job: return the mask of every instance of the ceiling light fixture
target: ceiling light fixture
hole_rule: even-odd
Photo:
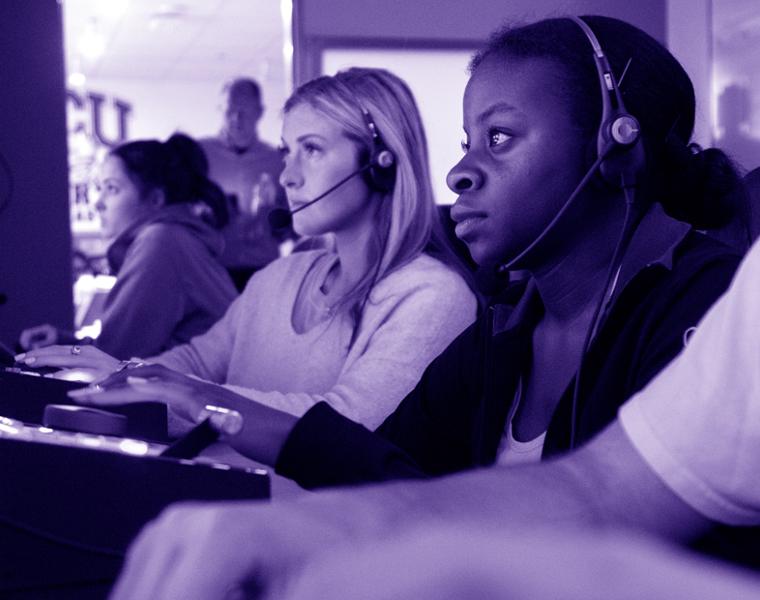
[[[95,60],[101,57],[105,50],[105,39],[103,35],[99,30],[97,21],[93,18],[87,25],[77,43],[77,47],[81,55],[90,60]]]

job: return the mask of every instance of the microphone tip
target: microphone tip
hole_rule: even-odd
[[[292,216],[290,211],[282,208],[275,208],[269,212],[267,217],[270,226],[273,230],[278,231],[289,227],[292,223]]]

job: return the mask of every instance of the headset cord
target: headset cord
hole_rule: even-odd
[[[570,433],[569,448],[573,449],[575,445],[577,412],[582,372],[585,358],[595,334],[605,317],[617,285],[623,258],[633,234],[639,222],[638,208],[635,203],[635,196],[632,186],[624,184],[623,190],[625,197],[626,211],[622,229],[606,274],[604,285],[586,333],[574,382],[571,409]]]

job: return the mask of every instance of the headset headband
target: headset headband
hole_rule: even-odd
[[[584,20],[576,16],[568,17],[581,28],[592,47],[602,95],[602,116],[597,141],[597,152],[600,157],[609,155],[617,148],[625,150],[625,155],[613,157],[608,161],[603,162],[600,168],[602,175],[609,181],[620,184],[631,185],[635,182],[636,174],[644,168],[644,158],[640,140],[640,127],[638,121],[626,110],[620,91],[608,60],[595,34]]]
[[[368,159],[369,167],[365,174],[365,178],[368,184],[373,188],[384,193],[392,190],[395,184],[395,180],[396,172],[394,155],[384,142],[372,117],[368,110],[361,105],[359,105],[366,125],[372,138],[372,148]]]

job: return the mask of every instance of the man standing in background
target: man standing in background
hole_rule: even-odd
[[[230,201],[230,223],[225,229],[226,248],[221,260],[230,272],[238,288],[242,289],[250,275],[279,256],[279,245],[289,232],[273,234],[266,217],[273,207],[287,207],[284,191],[278,181],[283,167],[282,158],[277,150],[259,139],[257,127],[264,110],[260,87],[252,78],[236,78],[223,87],[224,123],[219,135],[199,140],[209,161],[209,177],[222,187]]]

